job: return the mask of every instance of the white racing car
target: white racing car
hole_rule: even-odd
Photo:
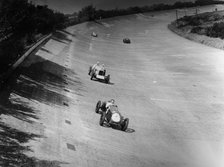
[[[110,126],[110,127],[124,131],[126,131],[128,127],[129,121],[129,119],[128,118],[124,118],[118,110],[118,109],[117,105],[113,104],[106,108],[106,102],[104,102],[98,101],[96,105],[95,112],[101,114],[100,120],[99,122],[100,126],[107,125],[105,126]]]
[[[89,79],[93,80],[94,79],[105,82],[106,83],[110,83],[110,75],[106,75],[106,70],[101,66],[96,67],[98,68],[92,69],[92,66],[89,67],[89,71],[88,74],[92,77]]]
[[[91,36],[95,37],[99,37],[98,36],[94,31],[93,33],[92,31]]]

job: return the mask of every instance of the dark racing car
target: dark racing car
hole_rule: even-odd
[[[128,38],[124,38],[123,41],[123,43],[128,44],[132,43],[130,42],[132,41]]]
[[[103,125],[109,126],[113,128],[118,129],[124,131],[126,131],[128,127],[129,121],[129,119],[128,118],[124,118],[118,110],[118,106],[114,104],[110,105],[107,108],[106,106],[106,102],[104,102],[98,101],[96,106],[95,111],[96,113],[100,113],[101,115],[100,120],[99,122],[100,126],[105,126]]]

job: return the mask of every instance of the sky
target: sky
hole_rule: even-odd
[[[70,14],[76,12],[77,12],[82,8],[86,6],[91,4],[98,9],[103,9],[107,10],[108,9],[121,8],[125,8],[133,6],[143,6],[147,5],[150,6],[153,4],[163,3],[166,4],[172,4],[176,2],[176,1],[180,1],[184,2],[195,1],[193,0],[32,0],[35,4],[39,4],[41,5],[46,4],[50,8],[66,14]]]

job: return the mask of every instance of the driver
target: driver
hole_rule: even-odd
[[[105,76],[106,72],[105,66],[106,65],[102,64],[102,72],[103,70]]]
[[[116,100],[112,99],[107,102],[106,103],[106,114],[109,110],[109,107],[113,105],[115,105],[115,101]]]
[[[92,66],[92,71],[93,71],[97,70],[95,69],[100,66],[100,62],[98,60],[97,63]]]
[[[107,102],[106,103],[106,108],[109,108],[110,106],[115,104],[115,100],[113,99],[112,99]]]
[[[110,106],[114,105],[115,104],[115,100],[113,99],[110,100],[106,102],[103,102],[102,107],[101,107],[103,111],[107,113]]]

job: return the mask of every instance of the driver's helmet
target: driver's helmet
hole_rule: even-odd
[[[98,60],[96,64],[99,66],[100,64],[100,62]]]
[[[112,104],[115,104],[115,100],[113,99],[112,99],[108,101]]]

